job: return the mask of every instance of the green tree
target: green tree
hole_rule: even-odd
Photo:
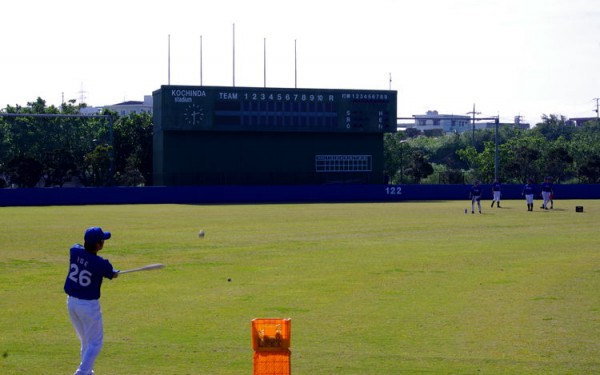
[[[81,150],[80,134],[78,134],[82,120],[75,118],[65,118],[38,116],[36,115],[45,115],[52,116],[62,114],[59,108],[52,106],[47,106],[43,99],[38,98],[32,102],[28,102],[26,107],[16,106],[7,106],[6,112],[13,114],[23,114],[24,116],[4,118],[2,129],[3,139],[8,139],[6,146],[2,148],[0,166],[10,160],[21,157],[21,150],[27,150],[27,156],[41,163],[43,167],[43,174],[49,176],[51,185],[60,185],[66,176],[57,175],[72,169],[72,165],[68,170],[55,164],[61,163],[67,158],[77,160],[76,154],[80,154],[78,160],[82,160],[84,154],[92,148]],[[72,113],[77,110],[63,105],[62,108],[70,108]],[[63,161],[58,162],[59,158]]]
[[[139,159],[135,155],[131,154],[126,160],[126,164],[124,170],[117,173],[117,184],[123,186],[143,186],[146,184],[146,180],[140,171],[138,167],[141,163]]]
[[[73,157],[73,154],[67,150],[63,149],[59,149],[48,152],[44,160],[45,180],[45,187],[58,186],[62,187],[64,183],[69,181],[73,177],[79,175],[77,166]]]
[[[556,181],[562,181],[574,176],[574,169],[573,165],[574,159],[570,154],[568,149],[569,143],[566,139],[561,136],[559,138],[547,145],[545,152],[542,158],[542,163],[541,167],[544,174],[552,176],[552,179]]]
[[[569,155],[573,156],[573,164],[574,172],[577,176],[580,182],[589,183],[600,183],[600,173],[598,169],[598,165],[600,160],[600,125],[596,122],[589,122],[580,128],[574,136],[572,142],[568,142]]]
[[[132,179],[131,176],[142,176],[142,184],[152,181],[153,136],[153,130],[152,115],[145,113],[141,113],[119,118],[114,124],[114,139],[116,172],[120,175],[127,175],[131,177],[123,180],[121,177],[120,182],[129,181],[135,185],[139,185],[141,181],[137,178]]]
[[[11,183],[15,184],[19,187],[26,188],[30,188],[35,187],[40,180],[41,179],[43,167],[41,163],[34,158],[24,155],[15,158],[8,162],[6,170],[10,178]]]
[[[10,158],[11,150],[12,136],[9,130],[10,129],[9,125],[6,121],[6,117],[0,117],[0,172],[1,174],[7,162]]]
[[[402,182],[402,178],[401,174],[403,170],[404,160],[404,154],[406,151],[406,139],[404,139],[402,133],[398,132],[399,133],[384,133],[384,163],[383,172],[391,184],[398,184]]]
[[[422,179],[427,177],[431,175],[434,171],[433,166],[429,163],[425,154],[422,150],[418,149],[412,149],[408,159],[408,165],[405,172],[408,176],[411,176],[414,183],[419,183]]]
[[[544,137],[548,141],[552,142],[556,140],[560,137],[562,137],[567,140],[571,140],[572,135],[575,131],[575,126],[569,125],[566,117],[562,115],[558,115],[554,114],[547,115],[543,114],[542,117],[542,122],[532,129],[532,133],[537,133]]]
[[[504,152],[508,153],[512,157],[502,166],[503,174],[507,180],[515,182],[525,183],[530,177],[535,181],[539,181],[543,175],[539,167],[539,163],[545,144],[545,140],[540,137],[527,136],[520,138],[515,138],[508,141],[502,148]]]
[[[86,185],[101,186],[105,186],[110,184],[112,179],[111,172],[111,156],[112,150],[110,145],[102,144],[96,147],[93,151],[85,155],[84,160],[84,168],[83,179]]]
[[[480,161],[477,150],[471,146],[467,146],[467,147],[460,149],[456,151],[457,156],[462,160],[467,163],[467,167],[472,170],[477,169],[479,166]]]

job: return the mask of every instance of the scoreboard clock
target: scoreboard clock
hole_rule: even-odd
[[[191,104],[186,107],[184,113],[184,120],[187,126],[194,128],[198,126],[203,122],[204,118],[204,109],[200,105],[196,104]]]
[[[234,131],[305,132],[356,132],[379,133],[396,131],[396,109],[397,91],[326,89],[296,89],[204,86],[163,86],[154,93],[155,114],[160,113],[155,125],[161,130]]]

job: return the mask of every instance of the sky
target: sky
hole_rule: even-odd
[[[541,121],[542,115],[557,114],[569,117],[593,117],[600,91],[600,0],[304,0],[300,1],[270,0],[175,0],[165,1],[101,0],[33,0],[25,1],[9,0],[2,3],[0,29],[0,110],[8,105],[26,105],[40,97],[49,105],[60,105],[62,100],[81,99],[90,106],[110,105],[129,100],[142,100],[163,85],[199,85],[292,88],[392,89],[398,91],[398,117],[409,117],[435,109],[442,114],[466,114],[476,108],[482,117],[499,115],[505,123],[519,116],[532,125]]]

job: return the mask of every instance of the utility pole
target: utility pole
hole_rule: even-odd
[[[499,117],[499,113],[495,120],[494,119],[495,125],[495,135],[494,139],[495,143],[495,149],[494,168],[494,173],[495,181],[499,181],[499,154],[498,139]]]
[[[79,92],[79,98],[80,104],[85,103],[85,100],[88,98],[84,95],[88,92],[84,90],[83,81],[81,84],[81,88]]]
[[[600,98],[594,98],[593,100],[597,101],[596,102],[596,109],[594,111],[596,112],[597,116],[597,122],[599,119],[600,114],[599,109],[599,104]]]
[[[473,109],[471,112],[467,112],[467,114],[471,114],[472,116],[472,140],[474,146],[475,144],[475,120],[476,120],[475,116],[479,114],[481,114],[481,112],[476,112],[475,108],[475,104],[473,104]]]

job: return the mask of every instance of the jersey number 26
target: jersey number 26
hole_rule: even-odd
[[[69,279],[78,284],[84,287],[90,286],[91,282],[91,272],[85,269],[80,271],[78,265],[73,263],[70,267],[71,272],[69,274]]]

